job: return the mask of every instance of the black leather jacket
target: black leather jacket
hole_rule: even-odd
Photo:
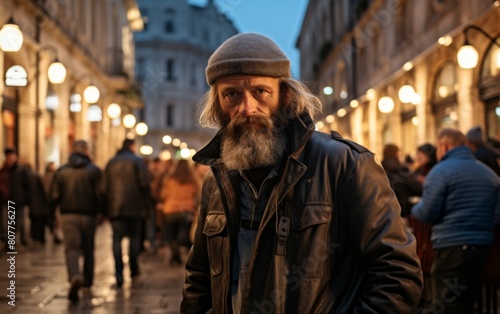
[[[145,164],[142,159],[136,156],[130,151],[122,149],[108,163],[104,172],[103,187],[105,195],[107,216],[112,219],[115,218],[142,218],[146,216],[149,204],[150,190],[148,172]]]
[[[314,125],[309,116],[305,115],[288,125],[287,137],[290,154],[282,161],[279,180],[271,193],[258,232],[247,276],[247,285],[243,292],[242,313],[413,313],[421,297],[422,277],[413,235],[406,231],[400,215],[400,208],[383,169],[371,153],[361,146],[343,139],[335,132],[332,136],[314,131]],[[213,175],[205,179],[197,231],[186,267],[186,282],[183,289],[182,313],[231,313],[230,262],[238,230],[239,172],[226,169],[220,158],[220,133],[193,158],[197,162],[210,165]],[[291,224],[282,224],[283,218],[288,218]]]
[[[59,168],[54,175],[50,192],[50,198],[53,205],[59,205],[61,214],[69,214],[96,215],[102,211],[102,199],[100,191],[101,170],[96,165],[92,163],[88,156],[76,153],[71,153],[68,163]]]

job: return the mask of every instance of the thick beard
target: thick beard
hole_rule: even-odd
[[[231,170],[245,170],[277,165],[284,153],[286,145],[286,139],[284,133],[277,127],[272,119],[264,116],[252,116],[248,117],[236,116],[228,125],[224,133],[221,150],[222,160],[227,168]]]

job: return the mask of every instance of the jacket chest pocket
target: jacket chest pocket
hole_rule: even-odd
[[[212,277],[216,277],[222,272],[224,264],[224,253],[229,251],[227,228],[227,222],[224,214],[208,214],[206,217],[203,232],[207,238],[207,245]]]
[[[291,219],[291,223],[290,242],[288,246],[290,261],[291,276],[297,276],[303,279],[309,279],[322,278],[329,275],[330,256],[333,252],[330,243],[330,232],[332,216],[332,206],[328,205],[306,205],[306,206],[294,208]]]

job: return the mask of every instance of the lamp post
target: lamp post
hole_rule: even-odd
[[[49,66],[47,75],[50,83],[55,84],[60,84],[64,82],[66,75],[66,70],[64,66],[57,58],[57,49],[52,46],[48,45],[42,47],[36,51],[36,57],[35,88],[35,158],[35,168],[40,171],[40,138],[39,140],[40,132],[39,128],[40,124],[39,120],[42,114],[40,103],[40,72],[41,53],[45,50],[51,50],[55,56],[55,61]],[[37,44],[41,44],[41,29],[42,17],[36,14],[35,19],[35,35],[34,39]]]
[[[500,45],[495,38],[494,38],[481,28],[475,25],[468,25],[463,31],[465,39],[464,43],[457,53],[457,60],[460,67],[464,69],[471,69],[476,67],[479,59],[477,50],[470,44],[467,35],[469,30],[475,30],[482,34],[486,37],[494,44],[500,47]]]

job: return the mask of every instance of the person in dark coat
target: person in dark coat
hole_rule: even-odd
[[[489,167],[500,177],[500,167],[498,161],[500,157],[500,150],[497,149],[486,143],[483,139],[483,134],[480,125],[472,128],[467,132],[466,137],[466,141],[467,145],[473,151],[474,155],[477,159],[485,164]]]
[[[7,218],[8,204],[10,204],[14,210],[15,214],[16,240],[16,245],[26,246],[28,243],[28,238],[26,230],[25,212],[26,208],[30,206],[31,202],[30,198],[31,194],[30,189],[30,178],[29,171],[23,166],[19,164],[17,152],[14,148],[6,148],[4,152],[5,158],[4,166],[0,170],[0,191],[2,203],[2,212],[1,216],[2,220],[1,228],[3,228],[2,233],[2,238],[7,240]]]
[[[129,237],[129,263],[132,279],[136,278],[140,273],[138,261],[141,245],[142,224],[147,214],[150,203],[150,183],[148,170],[143,160],[135,155],[135,141],[130,139],[125,139],[122,148],[108,163],[104,171],[103,186],[103,192],[105,196],[106,214],[111,223],[113,231],[113,253],[115,261],[115,271],[116,283],[114,287],[121,288],[124,282],[121,243],[124,237]]]
[[[62,243],[62,234],[59,209],[54,206],[50,206],[50,211],[49,216],[46,223],[52,235],[54,243],[58,244]],[[54,162],[48,162],[45,168],[45,172],[42,178],[43,186],[48,199],[50,200],[50,191],[52,183],[56,170]]]
[[[29,172],[29,177],[31,206],[29,211],[30,225],[30,235],[35,245],[45,244],[45,226],[50,216],[50,208],[47,194],[45,192],[42,179],[38,172],[32,169],[31,165],[27,164],[26,167]]]
[[[416,175],[404,164],[399,160],[399,148],[393,144],[386,144],[383,150],[383,154],[382,165],[389,179],[391,187],[394,191],[401,207],[401,214],[404,218],[410,214],[411,207],[410,198],[412,196],[421,195],[422,189],[422,184],[417,179]]]
[[[65,242],[65,253],[68,278],[71,285],[68,297],[73,303],[79,299],[78,292],[82,286],[88,289],[92,286],[94,273],[94,234],[99,219],[98,215],[102,213],[102,198],[100,190],[101,170],[89,159],[89,148],[87,142],[78,139],[73,146],[73,151],[69,157],[68,163],[59,168],[55,174],[50,193],[53,206],[59,205],[61,213],[62,226]],[[83,277],[79,265],[79,258],[83,253]]]

